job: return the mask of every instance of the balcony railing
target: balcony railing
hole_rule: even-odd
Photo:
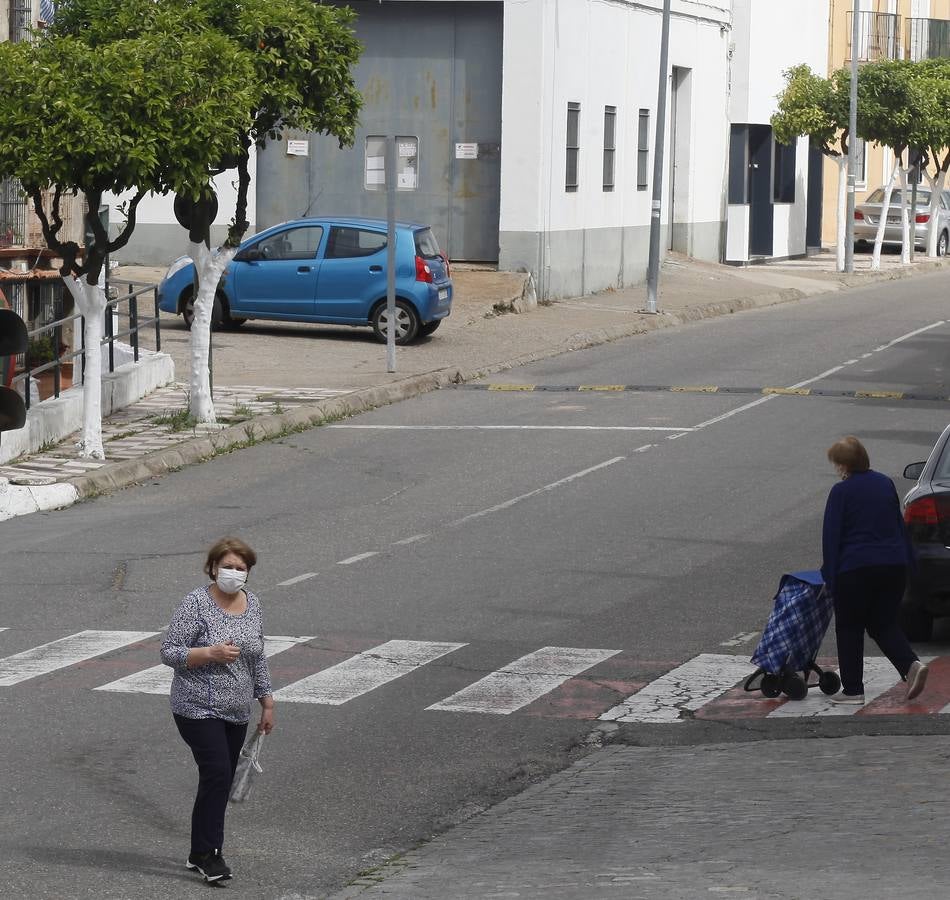
[[[950,57],[950,21],[946,20],[926,18],[909,18],[907,57],[914,61],[945,57]]]
[[[900,32],[900,16],[894,14],[860,11],[858,15],[858,48],[852,48],[852,12],[847,12],[848,58],[855,58],[862,63],[886,59],[898,59],[901,55]]]
[[[28,210],[26,197],[18,180],[11,178],[0,180],[0,248],[15,246],[22,246],[26,243],[27,229],[27,214]]]

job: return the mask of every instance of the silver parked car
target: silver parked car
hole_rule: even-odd
[[[881,213],[885,190],[879,187],[855,208],[854,234],[856,251],[873,246]],[[931,191],[925,187],[918,187],[916,215],[910,210],[912,234],[917,248],[926,249],[930,212]],[[902,241],[901,212],[901,190],[898,186],[892,193],[883,240],[885,244],[900,245]],[[938,233],[937,256],[946,255],[950,241],[950,190],[943,190],[938,211]],[[908,194],[908,208],[912,195]]]

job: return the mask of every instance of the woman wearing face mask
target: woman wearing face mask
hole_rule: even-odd
[[[199,782],[192,813],[191,850],[186,866],[201,873],[208,882],[231,878],[231,871],[221,855],[225,813],[231,785],[248,726],[253,698],[259,700],[262,709],[257,731],[268,735],[273,727],[273,697],[264,647],[260,600],[244,587],[257,555],[243,540],[223,537],[209,549],[204,570],[213,582],[189,593],[179,605],[168,628],[161,649],[162,661],[174,669],[170,704],[179,733],[190,748],[198,766]]]

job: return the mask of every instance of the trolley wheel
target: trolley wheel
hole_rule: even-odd
[[[782,689],[787,696],[793,700],[802,700],[807,696],[808,688],[807,684],[803,678],[797,674],[790,674],[785,676],[782,682]]]
[[[818,686],[823,693],[830,696],[838,693],[841,688],[841,680],[837,673],[830,671],[825,671],[820,674]]]
[[[782,688],[782,680],[780,676],[770,673],[766,673],[762,675],[760,690],[764,697],[771,698],[775,698],[780,695]]]

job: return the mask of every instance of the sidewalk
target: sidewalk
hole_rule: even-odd
[[[946,895],[950,877],[944,826],[950,807],[944,736],[785,740],[690,747],[607,747],[553,776],[356,880],[332,899],[461,900],[515,898],[522,900],[586,900],[597,897],[652,900],[687,900],[720,895],[770,900],[866,900],[877,897],[927,900]]]
[[[808,259],[744,268],[701,262],[671,253],[662,266],[658,315],[644,314],[645,287],[641,286],[534,306],[524,303],[525,276],[464,266],[452,269],[457,294],[452,314],[432,337],[397,351],[397,373],[386,373],[385,347],[375,341],[368,329],[250,321],[237,330],[213,334],[215,398],[219,421],[215,426],[189,427],[186,413],[189,334],[178,316],[162,314],[162,350],[174,358],[178,382],[104,420],[106,462],[76,459],[76,436],[0,467],[0,520],[40,509],[50,509],[152,477],[258,441],[545,358],[640,333],[740,311],[942,270],[948,263],[921,258],[912,266],[902,268],[898,254],[885,254],[880,272],[870,272],[870,255],[858,255],[854,275],[835,273],[833,254],[824,253]],[[143,283],[158,282],[163,270],[130,267],[116,271],[115,276]],[[143,346],[150,347],[150,337],[143,335]]]

